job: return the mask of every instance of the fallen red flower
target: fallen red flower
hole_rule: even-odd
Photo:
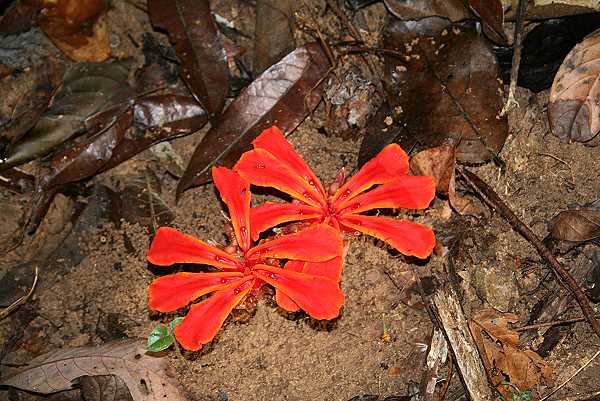
[[[275,188],[291,196],[295,201],[291,203],[276,203],[268,202],[251,210],[253,224],[251,235],[255,241],[262,232],[283,223],[294,221],[318,222],[330,225],[340,231],[364,233],[385,241],[403,254],[423,258],[430,256],[435,243],[434,232],[428,227],[405,220],[361,215],[365,211],[382,208],[424,209],[428,207],[435,194],[435,182],[432,176],[408,176],[408,156],[397,144],[387,145],[378,155],[368,162],[348,181],[331,194],[326,191],[323,185],[276,126],[264,131],[253,141],[254,149],[243,154],[234,169],[246,180],[254,185]],[[313,274],[319,274],[338,281],[341,274],[343,257],[323,263],[288,262],[283,268]],[[277,291],[277,302],[282,308],[292,311],[298,309],[290,299]]]
[[[254,246],[249,234],[251,227],[249,185],[234,171],[224,168],[213,168],[212,172],[215,185],[228,208],[239,251],[233,255],[172,228],[162,227],[157,231],[146,257],[153,265],[168,266],[177,263],[192,263],[209,265],[221,270],[217,272],[197,273],[177,273],[154,279],[149,288],[149,307],[166,313],[181,308],[202,296],[213,293],[210,297],[193,305],[181,324],[175,328],[174,333],[178,341],[187,350],[197,350],[212,340],[229,314],[251,291],[256,292],[265,284],[272,285],[315,319],[331,319],[337,317],[344,298],[337,281],[322,276],[282,269],[274,259],[287,259],[291,261],[324,262],[340,256],[342,248],[342,242],[336,230],[324,224],[313,225],[302,231],[263,242]]]

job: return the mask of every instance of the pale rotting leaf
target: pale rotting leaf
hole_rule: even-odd
[[[386,53],[386,64],[385,79],[391,108],[394,112],[389,125],[404,127],[396,140],[406,149],[420,149],[443,145],[456,145],[456,157],[459,162],[481,163],[497,157],[508,134],[507,118],[499,116],[503,105],[503,87],[498,66],[489,44],[472,29],[464,26],[452,25],[446,20],[434,16],[416,21],[391,21],[383,46],[396,54]]]
[[[120,377],[127,386],[134,401],[177,401],[187,399],[176,381],[168,376],[168,361],[164,358],[155,357],[145,354],[143,342],[139,340],[130,339],[107,343],[101,346],[60,349],[40,356],[29,362],[25,368],[7,377],[0,384],[42,394],[48,394],[71,389],[75,379],[84,376],[114,375]]]
[[[100,375],[96,376],[82,376],[75,380],[80,389],[81,397],[84,401],[133,401],[130,391],[125,382],[121,377],[114,375]]]
[[[226,57],[216,25],[212,16],[208,0],[149,0],[147,4],[152,24],[167,31],[171,42],[175,45],[177,55],[181,62],[180,76],[189,87],[192,93],[208,112],[211,120],[216,121],[224,106],[229,87],[229,74]]]
[[[586,142],[596,136],[600,130],[600,85],[598,85],[600,74],[600,29],[587,36],[581,43],[574,47],[564,60],[556,75],[551,89],[548,107],[549,120],[553,133],[563,141],[569,141]]]
[[[108,63],[91,63],[85,62],[76,64],[65,74],[62,86],[52,99],[52,105],[43,115],[34,127],[18,141],[9,147],[6,157],[0,160],[0,171],[18,165],[45,155],[53,150],[66,141],[84,132],[93,124],[98,130],[111,125],[111,123],[91,124],[98,121],[92,118],[106,112],[111,115],[110,109],[115,108],[126,109],[132,101],[133,92],[127,82],[129,61]]]
[[[310,43],[295,50],[267,70],[247,87],[241,93],[226,109],[216,126],[212,127],[197,147],[177,188],[177,196],[187,189],[210,181],[210,170],[212,166],[219,165],[232,167],[242,153],[250,148],[251,141],[266,128],[277,125],[285,135],[293,131],[318,104],[322,96],[321,85],[317,86],[329,69],[329,62],[320,45],[316,43]]]
[[[110,57],[109,33],[107,28],[106,13],[109,7],[109,0],[42,0],[42,9],[38,23],[54,44],[70,58],[76,61],[87,61],[102,62]]]

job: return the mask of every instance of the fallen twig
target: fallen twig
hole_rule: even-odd
[[[7,316],[28,300],[33,293],[35,289],[38,279],[38,268],[36,265],[35,270],[35,276],[31,288],[27,294],[21,297],[15,301],[10,305],[0,312],[0,320]]]
[[[465,169],[458,169],[459,173],[464,179],[482,198],[487,203],[496,210],[510,223],[514,230],[518,232],[534,246],[538,252],[551,268],[558,280],[572,293],[582,310],[584,316],[591,326],[595,334],[600,338],[600,323],[596,318],[593,310],[586,296],[581,288],[567,269],[556,259],[552,253],[542,242],[514,213],[502,200],[492,188],[475,174]]]

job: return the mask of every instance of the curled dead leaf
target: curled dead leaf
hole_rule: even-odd
[[[596,136],[600,130],[600,87],[598,83],[600,79],[600,29],[587,36],[581,43],[574,47],[564,60],[555,77],[551,90],[548,108],[549,120],[553,133],[563,141],[571,141],[586,142]]]
[[[455,174],[456,161],[455,154],[455,147],[446,145],[427,149],[420,152],[411,157],[410,166],[411,173],[415,175],[426,175],[433,176],[436,181],[436,192],[448,197],[449,203],[455,211],[462,215],[470,215],[479,216],[484,213],[471,199],[460,196],[456,193]]]

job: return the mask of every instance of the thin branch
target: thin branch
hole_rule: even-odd
[[[492,188],[475,174],[465,169],[458,169],[459,173],[469,186],[473,188],[482,198],[487,203],[496,210],[510,223],[514,230],[518,232],[534,246],[538,252],[551,268],[560,283],[570,291],[576,300],[582,310],[584,316],[591,326],[595,334],[600,338],[600,322],[595,318],[594,311],[582,289],[567,269],[556,259],[552,253],[542,242],[514,213],[502,200]]]

